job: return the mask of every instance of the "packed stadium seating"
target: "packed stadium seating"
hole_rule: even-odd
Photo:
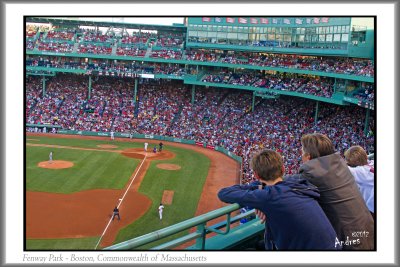
[[[315,131],[326,133],[333,141],[341,153],[353,144],[360,144],[373,152],[373,136],[366,136],[362,133],[366,110],[356,106],[339,107],[331,104],[321,103],[317,122],[314,123],[315,101],[286,97],[275,99],[257,99],[254,111],[250,112],[252,96],[250,92],[209,87],[196,89],[195,101],[192,105],[189,86],[179,82],[160,80],[141,80],[136,102],[133,95],[134,79],[117,77],[95,77],[92,86],[91,98],[87,100],[88,76],[59,75],[48,79],[46,96],[42,95],[40,78],[32,77],[27,79],[26,117],[27,123],[48,123],[61,126],[66,129],[81,130],[127,132],[164,135],[207,143],[214,146],[220,146],[244,158],[243,181],[250,182],[253,178],[248,161],[252,153],[263,146],[283,153],[287,166],[287,173],[295,173],[299,165],[299,140],[302,134]],[[28,25],[26,32],[26,49],[62,53],[82,53],[168,60],[184,60],[191,63],[187,65],[166,63],[129,61],[89,60],[42,55],[38,56],[29,55],[26,59],[26,66],[46,67],[105,72],[155,74],[162,74],[183,77],[187,74],[198,74],[195,62],[202,62],[280,68],[279,72],[268,72],[242,69],[205,67],[197,78],[199,82],[222,84],[229,86],[244,86],[294,92],[332,99],[335,89],[362,102],[374,103],[375,84],[343,80],[327,77],[288,73],[284,70],[294,69],[355,76],[374,77],[374,65],[371,60],[358,58],[320,55],[287,54],[249,51],[185,48],[185,38],[183,33],[141,31],[125,32],[119,36],[111,31],[106,33],[93,29],[52,29]],[[287,42],[245,40],[234,42],[221,40],[224,44],[254,47],[291,47]],[[188,42],[210,42],[198,37],[189,37]],[[371,116],[369,129],[373,129],[374,120]]]
[[[51,30],[47,32],[46,40],[57,40],[72,41],[74,37],[75,33],[75,30],[60,30],[54,31],[56,30]]]
[[[73,44],[64,42],[39,42],[37,46],[37,49],[40,51],[44,51],[60,53],[70,53],[72,52],[74,47]]]
[[[140,57],[144,57],[146,53],[147,50],[145,49],[140,49],[139,47],[131,46],[120,46],[122,47],[118,47],[116,51],[116,55],[121,56],[125,56]]]
[[[158,37],[157,35],[157,41],[155,44],[156,46],[167,47],[173,47],[178,48],[182,46],[183,42],[184,39],[182,34],[164,33],[160,33]]]
[[[121,39],[121,43],[124,44],[146,44],[149,40],[151,38],[156,38],[157,35],[149,32],[146,32],[136,33],[135,32],[131,35],[127,36],[123,36]]]
[[[182,55],[182,51],[178,50],[167,49],[163,48],[162,50],[153,50],[151,56],[153,58],[170,59],[181,59]]]
[[[279,54],[267,54],[263,53],[230,51],[229,53],[210,50],[198,49],[197,50],[193,49],[186,52],[186,59],[193,61],[208,61],[235,64],[246,64],[258,66],[288,68],[292,68],[317,71],[356,75],[372,77],[374,76],[374,68],[372,60],[332,57],[320,57],[299,55]]]
[[[104,34],[100,31],[84,31],[83,34],[83,38],[81,40],[83,39],[84,42],[107,43],[110,43],[114,41],[114,36],[112,35]]]
[[[201,88],[196,90],[195,103],[191,104],[191,97],[189,87],[181,82],[154,80],[143,80],[139,86],[137,107],[134,105],[133,96],[134,79],[111,77],[97,77],[93,83],[91,98],[87,101],[87,79],[83,76],[65,74],[50,78],[46,95],[42,97],[40,77],[27,78],[26,105],[26,123],[36,123],[60,125],[65,129],[99,131],[131,132],[135,133],[164,135],[203,142],[216,146],[220,146],[244,158],[242,182],[250,182],[253,178],[248,161],[253,152],[263,147],[277,150],[283,154],[287,168],[287,173],[293,173],[297,171],[300,161],[300,138],[303,134],[316,131],[327,134],[333,141],[338,151],[342,153],[353,144],[360,144],[367,148],[369,152],[373,151],[373,136],[366,137],[363,133],[363,124],[365,117],[365,109],[355,106],[340,107],[330,104],[320,104],[318,122],[314,122],[315,103],[310,100],[285,97],[273,100],[257,100],[255,110],[250,112],[252,94],[248,92],[225,89]],[[370,126],[375,123],[371,119]]]
[[[105,45],[99,45],[88,43],[82,43],[84,44],[80,44],[77,49],[77,53],[99,54],[111,54],[112,50],[112,47]]]
[[[148,56],[152,58],[173,59],[181,59],[191,61],[202,61],[235,64],[246,64],[258,66],[301,69],[331,73],[336,73],[370,77],[374,77],[374,65],[371,60],[355,58],[322,56],[314,56],[252,52],[234,51],[228,51],[197,49],[189,49],[184,52],[176,48],[183,48],[184,38],[182,34],[162,33],[157,34],[148,32],[134,32],[130,35],[118,36],[110,34],[106,34],[92,30],[67,30],[59,29],[55,30],[51,30],[44,34],[42,30],[39,38],[41,42],[39,50],[44,51],[48,51],[62,53],[72,53],[74,49],[59,46],[67,46],[59,42],[75,41],[79,44],[78,53],[111,54],[112,48],[108,46],[101,46],[100,43],[107,44],[117,44],[117,49],[115,55],[145,57],[147,46],[153,47],[153,51]],[[257,46],[278,46],[280,45],[267,41],[261,41],[256,43],[252,42],[243,42],[242,45]],[[34,27],[30,27],[27,31],[26,39],[32,39],[37,33],[38,29]],[[33,44],[29,43],[26,48],[31,50]],[[80,36],[74,41],[74,37],[78,32]],[[52,41],[52,45],[46,45],[49,41]],[[73,48],[74,43],[68,44]],[[58,47],[54,48],[56,43]],[[282,47],[286,46],[281,44]]]

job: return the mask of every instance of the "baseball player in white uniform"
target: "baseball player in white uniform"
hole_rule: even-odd
[[[144,150],[147,152],[148,143],[146,141],[144,144]]]
[[[159,211],[160,220],[162,220],[162,215],[164,207],[162,203],[161,202],[158,209]]]
[[[112,131],[110,132],[111,140],[114,140],[114,131]]]
[[[49,163],[52,163],[53,158],[53,154],[52,150],[49,154]]]

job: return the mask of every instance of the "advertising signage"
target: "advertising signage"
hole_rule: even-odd
[[[209,24],[243,26],[287,26],[298,27],[299,25],[304,26],[315,26],[344,25],[348,25],[352,22],[350,17],[321,17],[317,16],[307,17],[245,17],[213,17],[188,17],[188,24]]]

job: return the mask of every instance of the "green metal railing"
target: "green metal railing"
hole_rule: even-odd
[[[104,250],[133,250],[140,247],[181,232],[196,227],[196,231],[192,233],[187,234],[184,236],[162,244],[151,248],[150,250],[159,250],[176,248],[178,246],[184,244],[189,241],[195,240],[195,244],[190,248],[196,250],[205,250],[207,239],[207,234],[214,233],[218,235],[229,235],[232,231],[231,224],[236,222],[245,217],[254,214],[254,210],[232,217],[231,213],[236,211],[241,207],[237,204],[232,204],[193,218],[147,234],[109,247],[104,248]],[[226,215],[226,220],[211,226],[210,227],[206,226],[207,222]],[[224,231],[219,229],[225,228]]]

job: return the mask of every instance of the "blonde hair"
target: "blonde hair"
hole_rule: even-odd
[[[348,165],[352,167],[367,165],[368,163],[368,156],[365,150],[360,146],[353,146],[346,150],[344,154]]]
[[[274,180],[279,177],[283,177],[283,160],[280,154],[272,150],[266,149],[258,153],[252,158],[251,162],[251,166],[254,172],[263,180],[267,181]]]
[[[308,153],[310,155],[310,159],[312,159],[328,155],[335,153],[334,147],[330,139],[325,135],[318,133],[314,133],[312,134],[307,134],[302,136],[301,141],[304,153]]]

